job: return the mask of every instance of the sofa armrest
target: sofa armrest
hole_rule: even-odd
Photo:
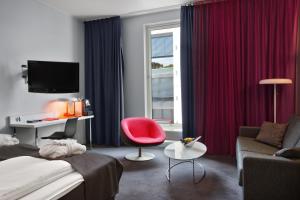
[[[265,199],[280,200],[287,199],[291,200],[295,200],[299,199],[300,195],[299,184],[300,186],[300,161],[291,160],[273,156],[266,156],[260,157],[245,157],[243,161],[243,172],[244,200],[267,200]]]
[[[239,131],[239,136],[246,137],[256,138],[256,137],[258,134],[260,130],[260,127],[256,127],[244,126],[240,126]]]

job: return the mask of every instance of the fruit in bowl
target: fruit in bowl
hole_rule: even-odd
[[[181,138],[181,142],[186,145],[187,144],[193,141],[194,139],[195,138],[187,137],[182,139]]]
[[[202,137],[200,136],[196,138],[187,137],[182,139],[181,138],[181,142],[185,145],[184,146],[188,147],[192,147],[195,143],[196,142]]]

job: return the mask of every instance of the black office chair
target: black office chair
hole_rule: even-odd
[[[65,130],[62,132],[56,132],[51,135],[46,137],[42,137],[42,139],[58,139],[56,140],[62,139],[73,138],[76,132],[77,126],[77,124],[78,118],[69,118],[71,119],[67,119],[65,126]]]

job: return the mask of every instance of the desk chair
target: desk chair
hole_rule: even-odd
[[[69,118],[71,119],[67,119],[65,126],[65,130],[62,132],[55,132],[51,135],[46,137],[42,137],[42,139],[62,139],[73,138],[76,132],[77,126],[77,124],[78,118]]]

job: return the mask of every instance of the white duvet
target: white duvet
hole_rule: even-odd
[[[51,161],[43,159],[26,156],[21,156],[0,162],[0,200],[12,200],[20,198],[31,193],[36,190],[41,188],[46,185],[55,181],[73,172],[74,170],[68,162],[60,160],[55,160]]]
[[[84,181],[82,176],[77,172],[73,172],[69,174],[35,191],[27,195],[20,198],[19,200],[56,200],[62,197],[78,186]]]

